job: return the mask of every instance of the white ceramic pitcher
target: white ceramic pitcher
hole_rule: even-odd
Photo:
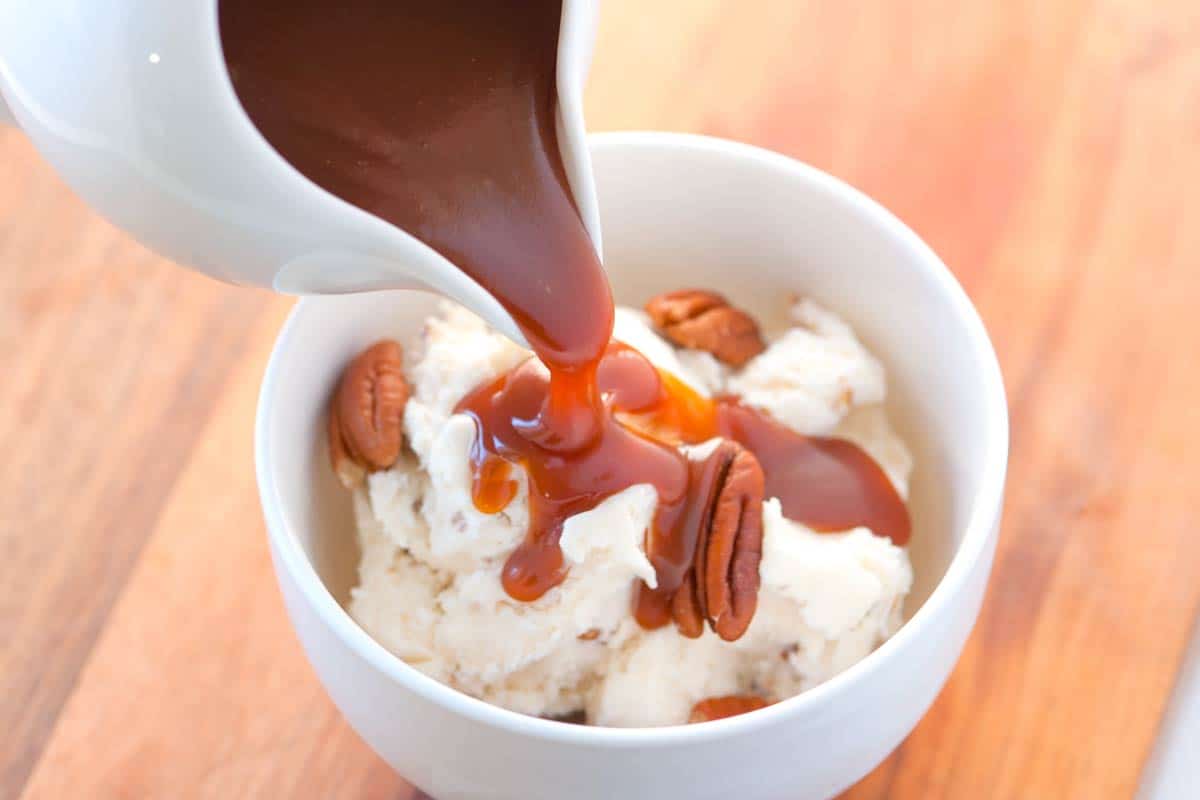
[[[0,119],[13,118],[64,180],[101,214],[162,255],[222,280],[295,294],[338,293],[387,288],[427,288],[455,298],[519,342],[525,341],[511,319],[482,287],[420,240],[325,191],[288,164],[255,128],[236,97],[224,62],[218,25],[218,0],[0,0]],[[599,0],[563,0],[557,66],[559,140],[571,189],[597,251],[602,245],[582,111],[582,93],[594,41]]]

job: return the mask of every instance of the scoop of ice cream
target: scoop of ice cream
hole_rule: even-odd
[[[743,690],[742,658],[714,634],[706,631],[699,639],[689,639],[680,635],[671,627],[643,633],[633,638],[613,654],[606,673],[587,698],[587,719],[593,724],[617,727],[637,727],[678,724],[686,721],[693,705],[705,698],[739,693]]]
[[[564,581],[534,602],[515,601],[506,594],[499,579],[503,556],[476,570],[458,573],[437,599],[445,615],[435,634],[436,640],[452,657],[458,671],[493,685],[506,675],[564,648],[579,650],[592,641],[610,642],[628,618],[633,579],[654,574],[638,542],[655,509],[653,488],[635,485],[605,500],[593,509],[570,518],[563,530],[563,553],[571,567]]]
[[[815,683],[854,664],[899,626],[902,602],[911,587],[912,570],[905,550],[861,527],[842,533],[819,533],[784,517],[778,499],[764,503],[764,533],[759,606],[747,634],[735,644],[745,650],[771,650],[791,636],[800,646],[789,654],[799,680]]]
[[[850,327],[835,315],[810,300],[801,300],[793,306],[791,314],[795,325],[771,343],[767,349],[730,377],[725,386],[727,392],[739,396],[744,403],[767,411],[776,419],[801,433],[811,435],[830,435],[852,407],[882,403],[885,398],[886,386],[883,367],[859,342]]]
[[[365,493],[359,490],[353,499],[361,555],[358,572],[359,582],[351,591],[351,611],[356,620],[383,646],[410,664],[443,681],[447,674],[434,642],[434,629],[441,616],[436,600],[443,579],[396,541],[395,519],[383,520],[373,511]],[[413,517],[410,522],[420,526],[419,518]]]
[[[409,445],[424,467],[428,466],[433,441],[451,415],[458,402],[477,386],[506,372],[530,357],[531,353],[490,329],[480,318],[460,306],[443,301],[438,314],[427,319],[419,340],[406,348],[405,376],[409,381],[411,396],[405,408],[404,431]]]
[[[351,614],[384,646],[432,676],[489,701],[531,714],[558,714],[582,708],[582,688],[592,680],[610,651],[637,632],[629,612],[634,579],[654,579],[654,573],[641,548],[641,536],[654,512],[656,500],[652,487],[638,484],[567,520],[560,544],[571,568],[565,581],[532,603],[515,601],[504,592],[499,574],[508,550],[464,568],[436,568],[396,542],[388,527],[404,520],[418,530],[426,524],[419,514],[405,516],[396,510],[381,522],[362,491],[355,498],[362,558],[358,586],[351,592]],[[416,482],[400,478],[396,483],[410,487]],[[545,674],[537,682],[530,676]]]
[[[372,474],[354,499],[362,557],[349,612],[382,645],[427,674],[474,696],[526,714],[559,715],[584,709],[593,724],[632,726],[682,724],[697,701],[716,695],[755,693],[776,701],[819,683],[859,660],[900,625],[900,607],[912,581],[907,552],[865,529],[822,535],[783,517],[778,500],[764,503],[764,542],[758,610],[746,636],[730,644],[707,632],[696,641],[681,636],[673,626],[644,632],[631,617],[634,582],[656,579],[642,546],[657,505],[652,486],[632,486],[566,521],[559,544],[570,570],[564,582],[532,603],[517,602],[506,594],[499,579],[506,558],[524,538],[529,517],[527,479],[514,467],[519,493],[500,514],[483,514],[473,506],[470,451],[476,431],[473,420],[452,410],[468,391],[516,366],[531,355],[459,307],[447,305],[407,350],[406,375],[413,389],[403,424],[411,452],[388,471]],[[742,370],[730,370],[707,353],[678,349],[655,333],[642,311],[617,308],[615,336],[705,395],[736,393],[802,433],[832,433],[852,440],[879,462],[903,496],[912,459],[883,414],[883,369],[836,316],[807,301],[794,308],[796,323]]]

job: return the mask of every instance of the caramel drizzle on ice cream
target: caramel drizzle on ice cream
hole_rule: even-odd
[[[766,480],[759,496],[779,498],[785,515],[818,531],[835,531],[864,526],[902,546],[908,541],[911,528],[907,508],[884,471],[860,447],[841,439],[803,436],[732,397],[705,398],[671,374],[658,370],[634,349],[613,342],[598,366],[597,380],[602,409],[600,430],[592,445],[567,453],[545,449],[523,432],[522,426],[536,417],[550,390],[547,373],[531,360],[469,394],[455,409],[475,419],[479,432],[471,457],[475,469],[473,492],[477,508],[496,511],[492,498],[505,493],[510,474],[493,468],[497,459],[523,467],[529,478],[530,525],[524,542],[510,555],[501,575],[506,591],[517,600],[533,601],[564,579],[567,572],[558,543],[565,520],[631,485],[651,484],[660,499],[652,528],[646,535],[646,553],[657,574],[656,589],[640,584],[634,609],[639,623],[650,629],[665,625],[673,618],[672,600],[695,566],[699,546],[723,531],[713,531],[701,512],[712,487],[697,479],[679,445],[696,445],[718,437],[737,443],[755,457]]]
[[[514,464],[529,475],[531,519],[528,534],[503,568],[503,587],[516,600],[535,601],[567,575],[558,541],[565,519],[634,484],[649,483],[658,491],[658,509],[645,543],[659,586],[640,586],[635,612],[642,625],[655,628],[674,618],[687,635],[696,635],[704,619],[724,638],[737,638],[749,623],[758,587],[762,495],[781,499],[785,514],[822,531],[864,525],[902,544],[909,536],[907,511],[880,467],[851,443],[803,437],[732,399],[707,400],[622,345],[610,345],[614,312],[609,284],[571,194],[558,142],[556,68],[560,0],[383,3],[376,0],[243,0],[219,4],[222,45],[234,88],[249,117],[272,146],[301,173],[333,194],[412,233],[442,253],[496,297],[519,325],[542,365],[531,361],[469,394],[459,405],[479,426],[473,453],[475,503],[482,512],[498,513],[515,497]],[[347,372],[358,380],[342,394],[330,427],[331,444],[344,460],[398,454],[399,354],[379,350],[374,361]],[[680,345],[705,349],[738,366],[764,349],[756,322],[715,293],[689,290],[656,298],[648,308],[663,333]],[[737,444],[700,457],[679,450],[719,436]],[[370,470],[388,467],[376,457],[361,465]],[[361,479],[354,470],[342,470],[345,481]]]

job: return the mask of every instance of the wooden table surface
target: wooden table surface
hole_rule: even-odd
[[[1200,601],[1196,490],[1200,459],[1200,376],[1194,351],[1200,320],[1200,5],[1193,0],[872,0],[859,3],[722,0],[606,0],[588,103],[592,129],[647,128],[699,131],[777,148],[845,178],[893,208],[941,253],[979,307],[1000,354],[1012,411],[1012,455],[1006,516],[993,578],[978,627],[940,700],[900,749],[852,791],[848,798],[1118,798],[1132,795],[1163,713]],[[0,130],[0,409],[0,543],[0,797],[408,798],[411,791],[351,732],[322,693],[287,625],[268,559],[252,473],[251,434],[256,389],[271,342],[290,304],[285,298],[220,285],[167,264],[100,220],[67,190],[17,132]]]

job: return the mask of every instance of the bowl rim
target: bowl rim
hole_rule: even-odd
[[[312,301],[301,298],[294,306],[273,345],[260,390],[255,423],[256,474],[270,543],[277,554],[276,569],[285,569],[321,621],[353,653],[390,680],[449,711],[479,723],[527,737],[571,744],[613,747],[669,746],[709,741],[768,727],[787,717],[813,712],[843,700],[855,685],[882,668],[891,656],[935,624],[945,608],[961,595],[971,573],[997,533],[1007,467],[1009,437],[1006,395],[998,361],[980,316],[949,269],[920,237],[880,204],[842,180],[788,156],[752,145],[697,134],[645,131],[591,133],[587,141],[592,152],[628,149],[667,151],[685,150],[716,158],[753,162],[809,184],[814,190],[850,207],[909,249],[934,282],[934,290],[943,294],[971,347],[983,386],[984,407],[979,410],[985,441],[981,481],[971,503],[965,533],[944,575],[916,613],[890,638],[857,663],[827,681],[790,698],[748,714],[701,724],[643,728],[625,728],[573,725],[521,714],[470,696],[428,676],[393,655],[361,628],[327,589],[286,520],[275,477],[271,471],[270,432],[273,420],[270,405],[281,368],[282,356]]]

